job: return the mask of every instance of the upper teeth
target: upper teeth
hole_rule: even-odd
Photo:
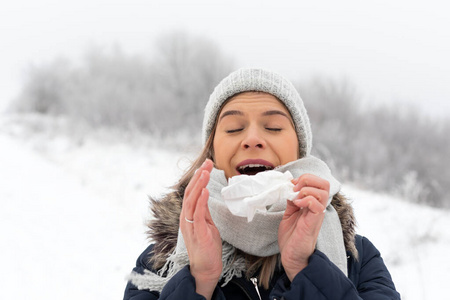
[[[242,170],[246,168],[250,168],[263,167],[267,169],[272,169],[272,167],[260,164],[247,164],[249,165],[244,165],[239,167],[239,170]]]

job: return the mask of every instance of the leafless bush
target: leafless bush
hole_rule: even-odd
[[[446,158],[449,147],[448,131],[450,126],[448,121],[431,121],[410,106],[381,106],[367,110],[355,90],[345,82],[339,82],[323,79],[317,79],[299,87],[306,104],[311,120],[316,154],[327,160],[343,179],[359,183],[374,190],[394,192],[410,201],[442,207],[450,207],[447,195],[450,191],[450,160]]]
[[[57,114],[64,110],[64,104],[65,94],[64,87],[66,82],[70,81],[71,73],[68,60],[58,59],[47,65],[41,66],[33,66],[29,68],[25,84],[20,96],[16,101],[12,103],[11,110],[19,112],[36,112],[44,114]]]
[[[56,60],[52,63],[31,69],[22,93],[14,104],[13,109],[17,111],[28,111],[56,115],[62,114],[86,121],[96,126],[114,126],[131,129],[136,128],[148,132],[160,134],[168,134],[180,129],[198,132],[201,125],[202,112],[209,95],[214,87],[233,67],[232,61],[219,51],[218,47],[210,40],[191,36],[184,33],[175,33],[161,37],[155,44],[156,55],[149,57],[142,55],[127,55],[118,47],[105,50],[94,46],[77,65],[66,60]]]
[[[234,69],[232,59],[225,56],[216,44],[207,39],[189,36],[182,32],[176,32],[171,35],[161,37],[156,44],[156,54],[152,68],[155,80],[154,93],[154,102],[162,104],[157,106],[161,111],[154,114],[159,117],[155,125],[167,132],[179,130],[183,128],[195,128],[199,131],[205,105],[214,87],[218,84],[220,80]]]
[[[22,93],[13,106],[16,111],[29,111],[52,115],[64,115],[97,126],[115,127],[150,132],[157,136],[166,137],[174,136],[181,130],[188,136],[199,133],[205,105],[214,86],[233,69],[233,60],[223,54],[215,43],[207,39],[196,37],[179,32],[162,36],[155,43],[152,55],[127,55],[117,47],[109,49],[92,48],[78,65],[61,59],[49,64],[31,68]],[[325,159],[343,180],[353,181],[375,190],[395,192],[411,201],[450,207],[450,202],[446,198],[450,190],[450,161],[447,157],[450,146],[450,140],[447,136],[450,129],[450,122],[433,122],[423,117],[415,110],[405,106],[365,108],[355,88],[349,83],[317,78],[306,84],[298,85],[311,118],[316,154]]]

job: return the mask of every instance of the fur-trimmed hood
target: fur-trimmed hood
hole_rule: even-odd
[[[178,192],[172,192],[160,200],[151,199],[151,209],[153,217],[148,223],[148,237],[155,245],[153,249],[152,261],[156,270],[164,265],[168,257],[175,249],[177,242],[179,227],[179,218],[182,206],[182,198]],[[331,204],[337,212],[342,226],[345,248],[349,252],[357,259],[358,255],[355,245],[355,229],[356,223],[353,212],[353,209],[346,198],[340,192],[333,197]]]

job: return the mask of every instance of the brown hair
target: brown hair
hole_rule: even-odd
[[[239,255],[244,257],[246,262],[246,277],[249,278],[255,274],[259,269],[258,281],[260,286],[262,286],[266,289],[269,289],[269,283],[274,273],[276,266],[280,262],[278,254],[266,257],[260,257],[248,254],[240,250],[235,253],[235,259]],[[190,167],[173,187],[175,195],[181,199],[184,199],[184,193],[187,186],[194,175],[195,171],[201,166],[206,159],[211,159],[214,163],[214,150],[213,145],[215,133],[217,126],[217,119],[213,128],[200,154]],[[224,107],[226,102],[221,106]],[[220,115],[219,111],[218,117]]]
[[[281,264],[280,254],[264,257],[253,256],[238,249],[235,254],[235,259],[239,256],[244,257],[246,262],[246,277],[249,278],[259,271],[258,277],[259,285],[269,290],[269,283],[274,274],[276,267]],[[352,255],[358,260],[358,253],[355,244],[355,221],[352,208],[344,196],[339,193],[333,196],[331,203],[338,213],[342,228],[343,227],[345,248],[352,253]],[[211,159],[214,163],[214,149],[213,145],[215,133],[217,128],[217,120],[220,114],[221,109],[218,114],[213,128],[201,152],[197,158],[176,184],[172,187],[174,191],[166,195],[168,198],[183,199],[185,190],[195,172],[202,164],[207,159]],[[160,268],[165,264],[169,252],[173,251],[175,246],[172,242],[177,240],[178,224],[155,222],[150,228],[158,227],[167,229],[166,226],[174,226],[173,230],[168,230],[175,233],[168,238],[167,231],[162,232],[158,237],[158,230],[155,231],[151,229],[148,231],[152,236],[158,240],[165,240],[166,242],[155,244],[152,258],[151,259],[156,269]],[[178,214],[181,210],[181,204],[177,202],[168,208],[169,213]],[[223,103],[221,110],[225,105],[232,97]],[[153,201],[153,205],[159,205],[157,201]],[[158,212],[154,208],[153,213]]]

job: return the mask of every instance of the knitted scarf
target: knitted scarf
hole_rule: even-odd
[[[221,276],[225,285],[234,277],[241,277],[246,270],[245,258],[239,256],[235,259],[236,248],[247,253],[262,257],[273,255],[279,253],[278,242],[278,227],[286,208],[286,200],[282,199],[268,208],[266,212],[257,212],[252,222],[248,223],[246,218],[234,216],[228,209],[221,197],[221,189],[227,185],[227,180],[223,171],[213,168],[208,186],[210,197],[208,203],[212,218],[220,233],[222,240],[222,256],[223,268]],[[295,178],[307,173],[316,175],[330,182],[330,197],[328,201],[324,219],[317,241],[316,248],[325,254],[347,276],[347,261],[341,224],[337,212],[330,203],[332,198],[340,189],[340,184],[332,175],[327,165],[319,159],[312,156],[309,156],[276,168],[276,170],[283,172],[290,171]],[[189,264],[189,259],[181,231],[179,231],[176,249],[169,257],[165,265],[156,273],[145,269],[144,274],[132,273],[128,279],[139,289],[144,289],[161,291],[167,282],[179,271],[185,266]]]

